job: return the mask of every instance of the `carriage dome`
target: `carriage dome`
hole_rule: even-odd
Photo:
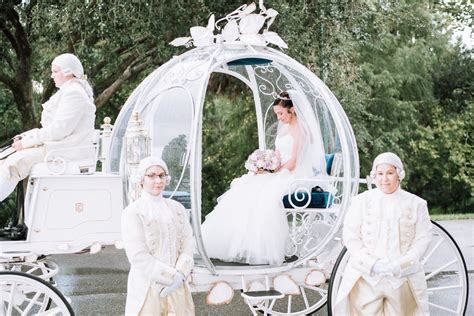
[[[255,132],[258,136],[258,148],[272,147],[276,132],[276,119],[271,111],[273,102],[280,92],[287,90],[295,90],[308,102],[318,123],[323,140],[325,154],[328,164],[324,181],[331,182],[333,186],[334,204],[338,204],[340,213],[332,218],[334,224],[328,233],[318,237],[318,242],[299,255],[300,259],[308,258],[318,248],[317,244],[330,238],[332,232],[336,232],[342,222],[342,214],[349,199],[357,191],[358,167],[357,148],[352,130],[344,111],[336,98],[323,81],[307,68],[280,50],[268,47],[267,43],[273,43],[281,47],[286,45],[278,36],[269,38],[259,34],[261,43],[254,38],[246,39],[241,33],[239,38],[227,41],[218,35],[198,38],[185,38],[177,39],[174,44],[193,43],[197,47],[171,59],[153,72],[135,89],[123,107],[115,123],[110,152],[110,159],[106,167],[108,172],[123,173],[127,179],[126,148],[121,144],[134,112],[138,113],[151,139],[151,155],[160,156],[167,162],[172,181],[167,190],[169,196],[180,201],[191,210],[193,226],[200,252],[206,256],[200,239],[201,209],[202,185],[202,136],[203,118],[206,114],[203,108],[211,75],[217,73],[233,77],[247,85],[255,105],[256,124]],[[338,165],[336,169],[333,162],[334,157],[338,157]],[[211,16],[210,25],[216,24]],[[226,25],[232,24],[230,19]]]

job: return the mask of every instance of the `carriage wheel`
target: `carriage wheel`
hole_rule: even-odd
[[[7,263],[0,265],[0,271],[14,271],[26,273],[40,278],[51,283],[54,276],[58,273],[59,269],[58,265],[54,262],[50,260],[39,260],[41,261],[29,262],[15,262]]]
[[[328,292],[326,283],[319,287],[303,285],[299,285],[300,295],[285,295],[284,298],[271,300],[267,305],[261,304],[257,306],[253,306],[254,309],[264,314],[265,312],[269,315],[310,315],[325,306],[327,299],[327,294]]]
[[[469,285],[467,270],[464,258],[458,246],[455,241],[445,229],[437,223],[432,221],[433,225],[433,237],[431,242],[425,255],[421,261],[424,267],[428,288],[428,292],[430,315],[464,315],[467,307]],[[340,254],[333,269],[329,285],[328,309],[329,315],[332,315],[332,310],[342,278],[343,274],[349,258],[346,247]]]
[[[72,308],[63,295],[54,287],[38,277],[21,272],[13,271],[0,272],[0,314],[9,316],[14,315],[74,315]]]
[[[42,260],[34,262],[20,262],[8,263],[0,265],[0,271],[12,271],[21,272],[38,277],[45,281],[54,286],[56,285],[53,280],[53,277],[58,273],[59,269],[58,265],[54,262],[50,260]],[[42,312],[48,309],[51,303],[51,299],[49,299],[44,302],[43,306],[39,309],[39,312]]]

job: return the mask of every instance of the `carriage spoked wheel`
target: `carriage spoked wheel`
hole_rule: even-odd
[[[54,262],[50,260],[46,259],[42,259],[34,262],[13,262],[7,263],[0,265],[0,271],[12,271],[21,272],[38,277],[47,282],[52,286],[56,286],[53,277],[58,273],[59,269],[58,265]],[[45,300],[43,306],[39,310],[40,313],[48,309],[51,303],[51,299]]]
[[[32,262],[13,262],[5,263],[0,265],[0,271],[13,271],[26,273],[31,275],[36,276],[48,282],[53,283],[53,277],[58,273],[59,269],[58,265],[54,262],[50,260],[46,259],[42,259]]]
[[[14,271],[4,271],[0,273],[0,314],[9,316],[14,315],[74,315],[72,308],[63,295],[57,289],[47,282],[38,277],[26,273]]]
[[[442,226],[437,223],[432,221],[433,225],[433,237],[427,251],[422,259],[422,263],[424,268],[427,282],[430,315],[465,315],[467,306],[469,285],[468,276],[465,260],[458,246],[455,241],[451,236]],[[328,309],[330,316],[335,302],[345,268],[350,257],[345,247],[340,254],[333,269],[329,285]]]
[[[272,315],[310,315],[324,307],[326,303],[328,290],[326,283],[319,287],[303,285],[299,285],[299,289],[300,293],[296,295],[286,295],[282,298],[270,300],[266,305],[261,303],[256,306],[253,306],[253,309],[263,314]]]

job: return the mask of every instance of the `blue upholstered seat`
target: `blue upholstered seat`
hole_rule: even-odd
[[[332,174],[331,173],[332,166],[334,159],[335,154],[325,154],[326,166],[326,170],[328,175]]]
[[[309,193],[305,192],[298,192],[283,196],[283,201],[282,201],[285,208],[294,208],[293,205],[297,207],[302,207],[308,203],[308,199],[310,199],[309,203],[305,208],[328,208],[332,205],[333,199],[333,195],[329,192],[313,192]],[[326,166],[326,170],[328,175],[330,175],[335,155],[333,154],[325,154]],[[290,198],[291,200],[292,203],[290,203]]]

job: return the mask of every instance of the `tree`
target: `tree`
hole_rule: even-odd
[[[173,191],[176,187],[180,178],[182,170],[184,166],[184,155],[186,154],[188,147],[188,143],[185,134],[181,134],[177,137],[173,138],[168,144],[164,146],[162,156],[163,160],[167,162],[169,173],[172,177],[169,186]],[[189,170],[189,166],[186,166],[187,170],[184,176],[180,185],[179,190],[189,192],[190,188]]]
[[[472,52],[462,48],[456,49],[450,41],[450,28],[468,24],[472,19],[472,7],[461,3],[430,1],[368,1],[354,0],[332,1],[293,1],[284,0],[265,3],[280,13],[272,27],[290,45],[285,53],[303,64],[323,79],[339,100],[348,116],[356,136],[359,150],[362,176],[369,172],[373,158],[382,151],[393,151],[401,156],[407,167],[406,188],[426,198],[432,207],[445,212],[472,211],[473,199],[472,168],[472,95]],[[52,0],[32,0],[25,5],[13,0],[1,2],[0,23],[0,111],[5,129],[0,131],[0,138],[5,138],[37,124],[38,102],[48,98],[54,90],[47,70],[53,57],[60,52],[72,52],[80,55],[95,91],[99,119],[102,115],[116,116],[127,95],[144,76],[165,61],[186,50],[170,47],[167,43],[174,38],[189,35],[189,27],[203,24],[212,12],[219,18],[241,5],[242,1],[178,0],[174,1],[138,0],[130,1],[92,0],[59,2]],[[255,120],[251,98],[237,82],[221,76],[211,76],[205,106],[203,171],[203,211],[210,211],[215,203],[215,198],[224,192],[233,178],[242,174],[244,161],[249,153],[256,148]],[[34,92],[32,80],[40,82],[45,88],[41,95]],[[235,113],[235,104],[239,106],[240,112]],[[14,101],[17,107],[8,107]],[[21,121],[15,117],[21,113]]]
[[[234,96],[232,91],[222,91],[218,94],[209,93],[204,106],[202,169],[203,178],[202,185],[202,212],[204,216],[214,209],[217,198],[229,188],[231,181],[245,173],[244,163],[250,153],[258,147],[255,110],[250,92],[247,87],[234,81],[235,85],[241,87],[240,93]],[[214,77],[218,81],[223,76]]]
[[[2,45],[0,45],[0,82],[4,84],[11,92],[20,113],[22,113],[22,123],[25,128],[29,128],[33,127],[36,120],[35,112],[33,106],[32,73],[31,75],[32,65],[32,50],[25,26],[21,22],[20,16],[14,6],[22,1],[14,0],[16,1],[3,1],[0,5],[0,29],[3,35]],[[31,12],[29,7],[25,12],[25,16],[30,16]],[[10,46],[5,45],[5,42],[9,42]]]
[[[195,11],[202,15],[207,15],[203,4],[191,8],[152,1],[142,1],[120,2],[108,0],[75,1],[59,2],[51,0],[32,0],[23,5],[18,1],[3,1],[0,10],[0,26],[2,33],[0,37],[0,81],[6,90],[11,92],[14,98],[16,107],[22,116],[22,123],[24,130],[38,125],[38,118],[36,114],[39,110],[35,102],[47,100],[54,91],[54,84],[49,78],[49,68],[52,60],[58,53],[69,52],[78,55],[85,66],[85,70],[94,88],[96,106],[99,110],[109,104],[110,100],[119,94],[127,84],[134,83],[142,74],[155,68],[171,57],[176,52],[168,44],[180,30],[188,27],[188,23],[179,23],[181,19],[185,19]],[[40,97],[35,96],[32,79],[45,86]],[[120,101],[131,91],[126,86]],[[175,16],[175,19],[164,19],[165,16]]]

